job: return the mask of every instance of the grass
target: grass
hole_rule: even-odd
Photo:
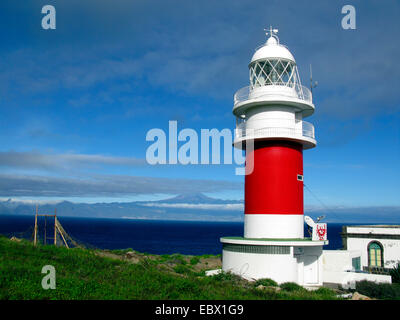
[[[276,287],[279,285],[274,280],[267,278],[263,278],[265,279],[260,279],[255,282],[255,285],[256,287],[260,285],[265,286],[269,286]]]
[[[392,283],[395,283],[400,284],[400,263],[398,263],[396,267],[391,270],[390,274],[392,278]]]
[[[183,299],[227,300],[232,299],[335,299],[335,292],[328,289],[320,291],[295,290],[291,291],[282,288],[279,292],[257,289],[254,282],[248,282],[237,276],[227,273],[221,273],[210,278],[204,275],[204,270],[209,269],[208,264],[221,258],[209,255],[203,256],[186,256],[178,254],[170,255],[154,255],[135,252],[130,249],[126,250],[97,251],[77,248],[69,249],[51,246],[40,246],[35,247],[28,241],[15,242],[0,236],[0,299],[73,299],[83,300],[98,299]],[[56,289],[44,290],[41,286],[41,282],[44,276],[41,271],[44,265],[51,265],[55,267],[56,273]],[[125,258],[126,252],[133,251],[138,259],[135,263]]]
[[[356,283],[356,291],[362,294],[372,298],[387,300],[400,300],[400,283],[394,283],[391,284],[387,283],[377,283],[369,281],[360,281]]]
[[[200,262],[200,258],[196,256],[190,259],[190,263],[191,265],[195,265],[199,263]]]
[[[305,289],[301,286],[296,283],[292,282],[287,282],[280,285],[281,289],[286,291],[289,292],[305,292],[303,291],[307,289]]]

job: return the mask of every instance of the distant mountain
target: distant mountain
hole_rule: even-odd
[[[188,220],[199,221],[244,221],[244,200],[224,200],[212,198],[200,193],[193,194],[183,194],[168,199],[155,201],[139,201],[124,203],[75,203],[64,201],[56,203],[39,204],[39,213],[53,213],[56,208],[58,216],[77,217],[121,218],[130,219]],[[400,224],[400,207],[392,206],[384,207],[333,207],[328,210],[323,208],[305,207],[305,214],[310,216],[314,219],[322,215],[327,216],[322,222],[353,223],[393,223]],[[32,201],[16,201],[9,199],[0,203],[0,214],[19,215],[34,215],[36,204]]]
[[[159,200],[154,202],[163,203],[178,203],[199,204],[224,204],[243,203],[243,200],[223,200],[209,197],[201,193],[195,193],[191,194],[185,194],[179,195],[175,197],[163,200]]]
[[[110,203],[96,203],[92,204],[82,203],[76,203],[65,201],[54,203],[39,204],[39,213],[53,214],[56,208],[58,216],[79,217],[123,218],[130,219],[151,219],[174,220],[190,220],[213,221],[241,221],[243,218],[243,201],[231,200],[224,200],[208,197],[202,194],[186,194],[163,200],[155,201],[139,201],[123,203],[118,202]],[[6,201],[0,201],[0,214],[23,215],[34,215],[36,208],[36,204],[32,201],[14,201],[10,199]]]

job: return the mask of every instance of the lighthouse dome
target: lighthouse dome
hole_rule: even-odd
[[[252,63],[259,60],[274,59],[272,58],[289,60],[295,62],[295,60],[293,56],[289,50],[284,46],[280,44],[279,45],[279,40],[273,36],[271,36],[265,44],[261,47],[257,49],[253,56],[251,60],[251,64]]]
[[[301,85],[295,60],[288,48],[279,43],[279,39],[275,34],[278,30],[270,28],[270,36],[264,45],[256,50],[249,65],[250,77],[250,90],[254,96],[254,94],[259,94],[259,89],[271,91],[276,89],[270,87],[273,86],[284,86],[288,89],[280,88],[279,91],[286,90],[289,95],[290,90],[296,90],[295,87]],[[257,88],[257,93],[253,91]]]

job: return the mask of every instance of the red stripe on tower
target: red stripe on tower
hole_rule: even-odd
[[[256,143],[253,155],[248,154],[247,157],[252,156],[254,160],[254,167],[253,172],[245,177],[245,214],[292,214],[303,215],[303,182],[301,178],[303,175],[303,157],[302,152],[303,148],[301,144],[287,141],[264,141]]]

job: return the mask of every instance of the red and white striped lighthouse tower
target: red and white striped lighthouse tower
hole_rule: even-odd
[[[288,49],[280,43],[275,30],[270,28],[268,41],[254,53],[249,66],[250,74],[250,85],[238,91],[235,96],[233,112],[238,119],[235,140],[235,146],[241,148],[247,140],[254,139],[254,152],[245,156],[253,157],[254,165],[253,172],[245,177],[245,238],[302,238],[304,229],[303,206],[303,149],[313,148],[316,144],[313,125],[302,120],[314,112],[314,107],[310,90],[301,84],[295,59]]]
[[[299,251],[304,253],[303,167],[303,150],[315,147],[316,143],[313,125],[303,120],[314,113],[311,90],[301,85],[296,61],[288,48],[279,43],[276,29],[271,29],[267,33],[269,37],[266,43],[256,50],[249,65],[250,85],[241,89],[235,94],[233,112],[237,119],[234,143],[235,148],[244,148],[250,141],[254,146],[253,150],[246,150],[246,163],[252,162],[252,173],[245,175],[245,200],[244,237],[240,239],[236,238],[222,238],[223,248],[223,269],[257,278],[264,277],[274,278],[280,281],[293,281],[303,284],[304,282],[298,274],[298,263],[304,262],[298,254],[294,262],[295,250],[303,248]],[[318,253],[313,252],[317,261],[322,252],[323,242],[310,240],[307,247],[318,247]],[[279,256],[280,262],[275,262],[275,267],[271,266],[274,255]],[[291,260],[286,261],[284,255],[290,255]],[[287,276],[274,275],[280,271]],[[256,260],[255,255],[261,256]],[[265,263],[270,265],[262,267]]]

